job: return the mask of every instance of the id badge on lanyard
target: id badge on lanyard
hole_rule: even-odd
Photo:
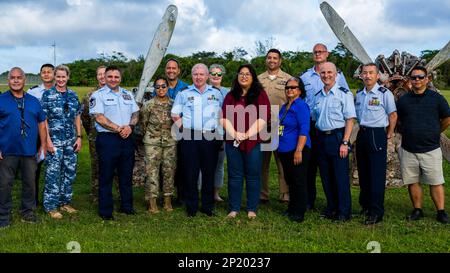
[[[278,134],[279,136],[283,136],[284,126],[283,125],[279,125],[278,130]]]

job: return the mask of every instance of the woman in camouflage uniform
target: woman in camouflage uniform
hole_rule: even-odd
[[[55,68],[55,86],[45,91],[42,97],[41,103],[43,110],[46,114],[48,123],[47,130],[48,135],[47,140],[47,147],[48,153],[46,158],[45,185],[43,200],[44,209],[52,218],[57,219],[63,218],[60,211],[71,213],[77,212],[71,205],[72,199],[72,185],[76,178],[77,158],[77,154],[81,148],[81,118],[80,120],[81,108],[77,94],[72,90],[67,88],[67,84],[70,72],[67,66],[61,65]]]
[[[174,191],[174,176],[176,168],[176,139],[171,136],[171,128],[173,124],[170,112],[174,101],[167,96],[168,86],[168,82],[166,78],[162,77],[158,77],[155,81],[154,86],[156,92],[156,96],[146,103],[141,111],[141,128],[143,129],[145,150],[145,160],[147,179],[145,186],[145,199],[148,204],[148,209],[149,213],[154,214],[159,212],[156,200],[158,199],[160,175],[163,175],[163,185],[162,189],[164,197],[164,210],[168,211],[172,211],[171,199]]]

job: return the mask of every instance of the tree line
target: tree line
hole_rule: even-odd
[[[175,58],[179,61],[182,71],[180,77],[185,82],[191,83],[190,70],[194,64],[201,62],[209,66],[215,62],[224,66],[226,70],[222,84],[224,86],[231,86],[233,79],[238,68],[241,64],[248,63],[253,64],[258,74],[266,71],[265,62],[265,53],[270,47],[271,41],[266,41],[266,43],[260,42],[256,42],[256,48],[255,52],[257,56],[249,60],[246,57],[250,54],[244,49],[239,47],[221,54],[215,52],[201,51],[185,57],[167,54],[164,58],[156,72],[155,75],[164,75],[164,66],[167,59],[171,58]],[[101,65],[115,65],[122,69],[123,73],[122,78],[122,86],[134,87],[138,85],[143,70],[145,59],[142,55],[135,59],[130,59],[120,52],[114,52],[110,55],[102,54],[97,58],[85,60],[77,60],[71,63],[65,64],[71,69],[71,75],[69,83],[70,86],[95,86],[97,82],[96,77],[96,68]],[[329,60],[337,65],[338,69],[342,70],[351,88],[358,88],[362,86],[362,82],[358,79],[354,78],[353,74],[360,64],[348,50],[340,43],[330,52]],[[313,66],[312,53],[304,51],[297,52],[291,51],[284,51],[283,55],[282,70],[294,76],[299,76],[300,74]],[[449,89],[450,85],[450,61],[448,61],[438,68],[438,76],[434,82],[437,87],[441,89]],[[438,50],[423,50],[420,57],[429,61],[440,51]]]

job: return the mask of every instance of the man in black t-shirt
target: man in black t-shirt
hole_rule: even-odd
[[[450,123],[450,109],[448,104],[444,97],[436,92],[427,89],[428,75],[426,68],[418,66],[412,70],[410,77],[413,92],[408,93],[401,97],[397,102],[398,117],[400,129],[402,136],[402,144],[399,153],[403,183],[408,186],[410,196],[415,210],[408,216],[408,220],[418,220],[423,218],[422,204],[423,194],[422,189],[419,183],[430,185],[431,196],[438,212],[436,218],[440,223],[449,224],[449,219],[444,209],[445,198],[443,184],[445,183],[443,174],[442,163],[442,152],[440,148],[440,133],[446,130]]]

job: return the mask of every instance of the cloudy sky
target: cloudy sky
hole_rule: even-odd
[[[114,51],[120,51],[130,58],[146,54],[150,43],[167,5],[176,4],[179,11],[178,20],[167,52],[185,56],[200,51],[214,51],[220,53],[231,50],[236,47],[242,47],[253,55],[255,51],[255,41],[264,41],[273,36],[275,46],[281,50],[310,51],[315,42],[323,42],[332,49],[337,43],[337,39],[326,22],[319,8],[320,0],[280,0],[276,1],[248,0],[58,0],[22,0],[18,1],[0,0],[0,74],[14,66],[21,66],[28,72],[37,73],[41,64],[48,62],[53,63],[53,42],[56,42],[57,63],[71,62],[78,59],[97,58],[101,53],[110,54]],[[418,55],[422,49],[441,49],[450,40],[450,0],[379,0],[375,1],[359,0],[329,0],[328,2],[334,7],[366,49],[373,59],[381,53],[389,56],[395,48]]]

